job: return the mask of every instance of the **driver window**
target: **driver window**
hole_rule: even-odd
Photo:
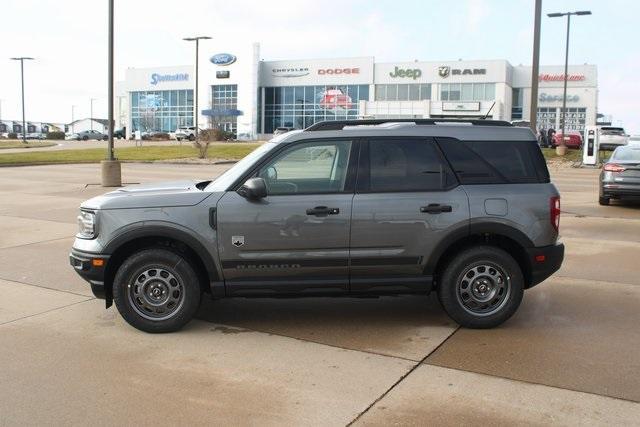
[[[325,142],[327,141],[297,144],[288,149],[262,167],[257,174],[266,181],[268,194],[272,195],[330,193],[342,192],[345,186],[351,146],[351,142],[345,141]]]

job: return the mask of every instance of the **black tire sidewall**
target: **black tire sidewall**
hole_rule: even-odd
[[[520,305],[524,291],[524,278],[519,264],[506,252],[502,249],[490,246],[479,246],[462,251],[452,259],[444,270],[438,285],[438,297],[443,307],[449,316],[463,327],[478,329],[490,328],[500,325],[512,316]],[[477,316],[466,311],[457,297],[457,284],[465,270],[470,266],[479,262],[485,262],[496,265],[508,275],[510,282],[510,294],[505,304],[499,311],[488,316]]]
[[[166,249],[145,249],[131,256],[122,263],[115,276],[113,286],[113,295],[115,304],[122,317],[132,326],[145,332],[156,333],[172,332],[180,329],[193,318],[200,304],[201,296],[201,289],[198,276],[189,262],[182,255]],[[184,291],[184,300],[182,306],[174,316],[165,320],[155,321],[144,318],[132,307],[128,295],[128,284],[132,282],[136,273],[147,266],[161,266],[171,271],[182,284]]]

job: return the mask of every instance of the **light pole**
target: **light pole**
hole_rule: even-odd
[[[121,165],[114,155],[113,127],[114,97],[114,0],[108,0],[108,126],[108,138],[107,159],[101,161],[101,175],[103,187],[116,187],[122,185],[121,172]]]
[[[75,109],[76,105],[72,105],[71,108],[71,126],[70,133],[73,134],[74,132],[74,128],[75,114]]]
[[[569,40],[570,30],[570,19],[572,15],[591,15],[591,11],[574,11],[576,12],[554,13],[550,13],[546,16],[553,18],[567,16],[566,46],[565,53],[564,80],[563,91],[563,100],[561,113],[562,123],[562,138],[559,145],[555,148],[558,155],[562,155],[566,154],[565,136],[566,120],[566,107],[567,91],[568,69]]]
[[[534,32],[532,67],[531,78],[531,90],[529,119],[531,130],[537,135],[537,112],[539,69],[540,34],[542,0],[535,0]]]
[[[29,57],[14,57],[10,59],[20,61],[21,73],[21,79],[22,101],[22,129],[23,143],[27,144],[26,143],[26,129],[25,110],[25,106],[24,83],[24,60],[32,60],[35,58]]]
[[[93,102],[97,99],[95,98],[90,98],[90,122],[91,130],[93,130]]]
[[[194,114],[194,132],[195,140],[198,141],[198,136],[199,132],[198,125],[198,80],[199,44],[199,40],[207,40],[212,38],[208,36],[197,36],[195,37],[191,37],[183,38],[183,40],[188,41],[195,41],[195,79]]]

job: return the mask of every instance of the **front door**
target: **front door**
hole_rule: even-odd
[[[396,138],[392,139],[373,139],[363,145],[360,156],[360,166],[352,214],[351,251],[351,288],[353,292],[376,291],[426,291],[432,285],[428,268],[429,257],[443,240],[459,234],[463,235],[468,232],[469,206],[467,194],[457,183],[456,178],[431,138]]]
[[[355,180],[355,143],[344,140],[322,141],[293,143],[286,146],[261,165],[252,175],[266,179],[268,197],[256,201],[248,200],[234,191],[227,192],[220,200],[217,207],[218,217],[219,249],[227,295],[236,295],[286,293],[327,293],[348,291],[349,280],[348,261],[350,220]]]

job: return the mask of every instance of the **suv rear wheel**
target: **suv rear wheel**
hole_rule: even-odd
[[[118,270],[114,279],[113,290],[114,301],[122,317],[131,325],[138,329],[153,333],[171,332],[178,330],[191,320],[199,306],[201,298],[201,290],[198,277],[194,269],[183,256],[165,249],[146,249],[135,254],[126,259]]]
[[[507,320],[514,314],[522,300],[524,288],[524,280],[522,272],[517,262],[504,250],[490,246],[478,246],[463,251],[456,255],[446,267],[441,277],[438,290],[438,297],[443,307],[449,316],[462,326],[475,329],[495,327]]]

